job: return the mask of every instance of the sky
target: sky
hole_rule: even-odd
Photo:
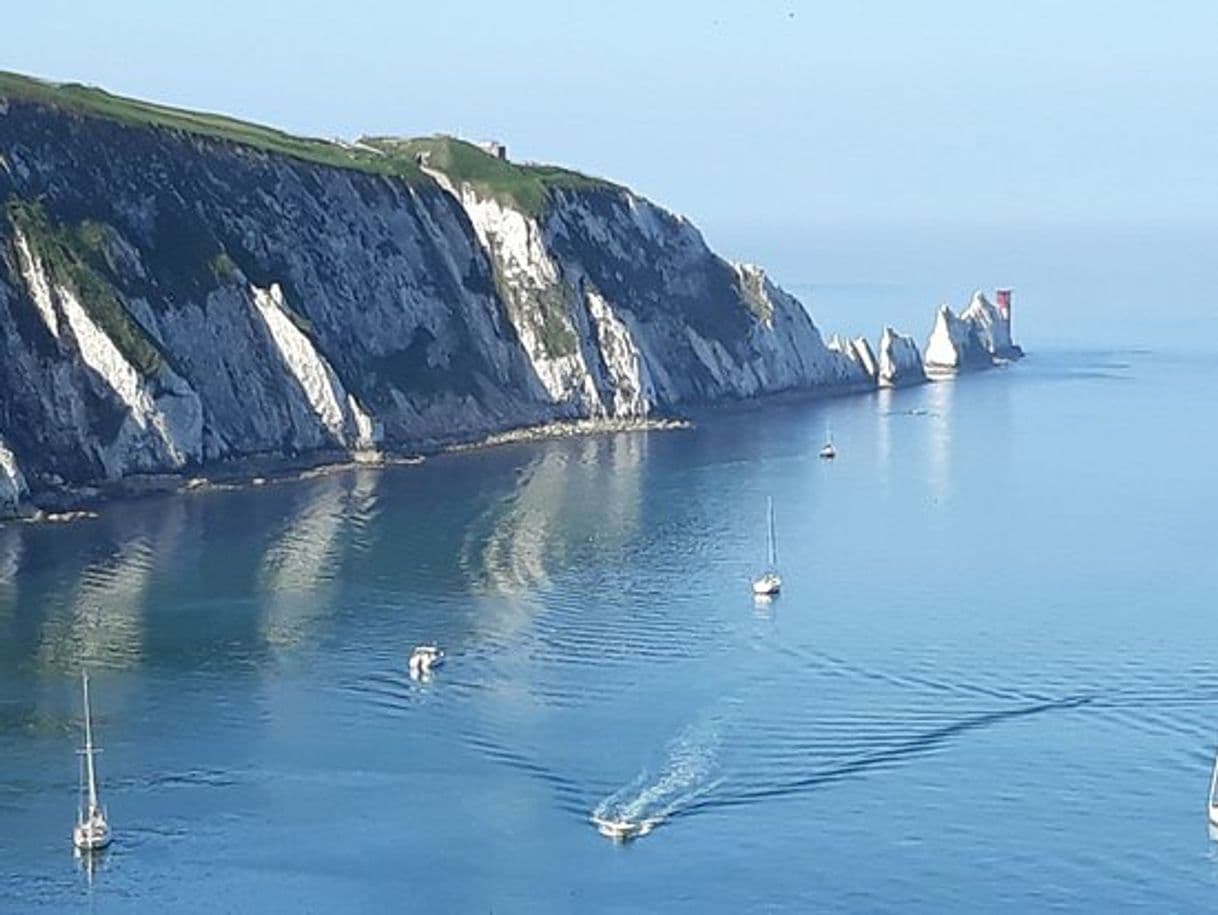
[[[471,138],[501,138],[514,158],[556,162],[620,181],[694,220],[718,249],[775,264],[789,285],[900,281],[921,254],[908,244],[903,254],[879,245],[868,262],[868,229],[890,239],[917,232],[930,244],[1011,231],[1131,232],[1131,226],[1210,234],[1218,204],[1218,52],[1218,2],[972,2],[728,2],[722,0],[591,3],[521,0],[512,3],[232,0],[185,4],[138,0],[90,3],[43,0],[6,8],[0,40],[0,67],[189,107],[216,110],[315,136],[454,133]],[[832,253],[838,235],[861,240],[862,250]],[[821,260],[809,264],[798,240],[813,239]]]

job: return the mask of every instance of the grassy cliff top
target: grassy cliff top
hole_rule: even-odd
[[[114,95],[99,88],[73,83],[53,83],[15,73],[0,71],[0,98],[20,100],[83,115],[101,118],[134,126],[175,130],[203,137],[232,142],[318,164],[348,168],[379,174],[389,174],[411,179],[425,180],[411,157],[397,157],[324,139],[295,136],[276,129],[217,114],[192,111]]]
[[[192,111],[114,95],[96,87],[73,83],[55,83],[0,70],[0,99],[13,99],[134,126],[173,130],[211,139],[227,141],[313,163],[399,177],[412,181],[428,181],[414,160],[417,153],[426,153],[428,166],[489,195],[535,215],[539,213],[551,189],[607,187],[608,183],[556,166],[520,165],[498,159],[471,143],[445,136],[422,138],[362,138],[353,145],[333,140],[296,136],[273,128],[218,114]]]
[[[550,191],[558,189],[589,189],[613,187],[609,182],[556,166],[532,164],[522,165],[498,158],[472,143],[448,136],[439,135],[423,138],[361,137],[359,143],[383,150],[389,155],[414,157],[419,154],[425,154],[427,167],[443,173],[454,181],[469,184],[482,193],[535,215],[539,214]]]

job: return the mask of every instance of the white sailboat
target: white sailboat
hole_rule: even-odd
[[[1218,829],[1218,756],[1216,756],[1212,772],[1208,800],[1208,819],[1210,826]]]
[[[94,756],[100,750],[93,745],[88,674],[82,671],[82,679],[85,722],[85,747],[79,752],[83,756],[84,780],[87,785],[87,792],[83,789],[77,823],[73,831],[73,842],[76,849],[83,852],[100,850],[110,844],[112,836],[104,807],[99,801]]]
[[[752,589],[755,596],[771,596],[776,594],[781,590],[782,581],[777,571],[776,547],[773,504],[772,497],[768,497],[767,502],[768,524],[768,565],[766,570],[752,582]]]
[[[837,453],[832,437],[831,431],[826,426],[826,443],[818,452],[820,458],[828,460],[832,460],[836,457]]]

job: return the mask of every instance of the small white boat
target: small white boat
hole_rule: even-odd
[[[1213,827],[1218,828],[1218,758],[1216,756],[1212,772],[1208,800],[1208,818],[1209,824]]]
[[[82,785],[81,802],[76,825],[73,831],[73,844],[78,851],[85,852],[99,851],[109,845],[113,837],[106,816],[105,808],[100,802],[98,792],[94,758],[99,749],[93,746],[89,692],[87,672],[82,672],[83,695],[85,718],[85,747],[80,752],[82,759],[82,780],[87,786]]]
[[[826,434],[826,444],[822,446],[818,453],[820,458],[828,460],[832,460],[837,456],[837,452],[833,442],[831,433],[827,427]]]
[[[752,589],[755,596],[771,596],[779,593],[783,582],[777,571],[776,544],[775,538],[774,517],[772,497],[768,497],[767,502],[768,524],[768,565],[766,570],[752,581]]]
[[[429,674],[435,669],[442,666],[445,657],[444,652],[434,645],[419,645],[413,649],[408,662],[409,673],[413,678],[418,679]]]
[[[776,594],[780,592],[782,583],[781,577],[776,573],[770,572],[763,574],[754,580],[752,584],[753,594],[759,597],[768,597]]]
[[[627,842],[643,834],[645,828],[643,823],[629,820],[597,816],[593,816],[592,821],[597,828],[601,835],[620,843]]]

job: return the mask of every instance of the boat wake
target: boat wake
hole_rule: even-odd
[[[603,834],[616,838],[637,838],[646,835],[715,788],[722,781],[712,777],[717,765],[719,742],[719,729],[717,721],[688,728],[668,744],[665,762],[657,769],[644,769],[633,780],[604,798],[591,813],[590,820]]]

